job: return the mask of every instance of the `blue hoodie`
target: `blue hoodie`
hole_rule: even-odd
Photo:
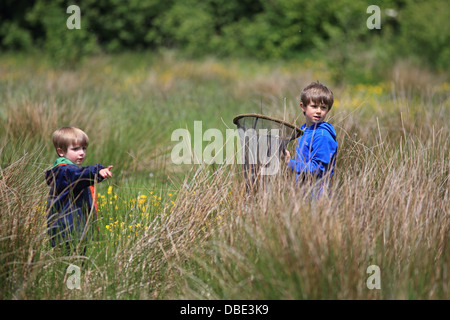
[[[68,160],[64,158],[59,158],[54,162],[54,167],[45,174],[47,183],[51,188],[47,202],[48,214],[47,222],[52,246],[61,241],[66,242],[73,240],[79,240],[84,236],[91,236],[85,233],[88,216],[92,209],[97,210],[96,206],[94,184],[104,179],[97,173],[104,168],[101,164],[79,167]],[[91,222],[96,220],[94,217]]]
[[[336,133],[332,125],[326,122],[321,122],[321,123],[307,127],[305,123],[300,129],[304,129],[304,133],[297,142],[295,155],[294,159],[291,159],[288,164],[288,168],[296,172],[296,183],[299,179],[301,180],[306,176],[312,176],[319,180],[326,172],[330,171],[330,177],[333,175],[338,145],[336,138]]]

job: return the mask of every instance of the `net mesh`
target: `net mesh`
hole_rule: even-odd
[[[232,122],[237,126],[241,147],[240,154],[242,167],[247,188],[253,189],[262,183],[264,184],[269,176],[272,176],[279,172],[281,155],[285,150],[289,142],[297,138],[303,134],[303,131],[297,127],[285,121],[260,114],[244,114],[235,117]]]

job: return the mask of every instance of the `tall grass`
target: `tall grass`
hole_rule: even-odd
[[[448,299],[449,231],[449,129],[447,123],[449,108],[448,82],[418,83],[401,74],[401,67],[395,68],[396,76],[382,84],[333,87],[337,102],[329,117],[338,134],[339,150],[337,166],[330,188],[331,196],[311,201],[311,186],[294,186],[292,176],[283,171],[265,188],[249,195],[238,165],[210,165],[176,166],[170,162],[171,131],[180,127],[192,130],[193,120],[203,120],[203,129],[231,127],[232,117],[238,113],[261,112],[301,124],[297,96],[302,86],[315,79],[322,66],[266,64],[260,65],[244,61],[185,61],[172,56],[156,57],[143,55],[139,61],[131,63],[130,56],[102,57],[88,61],[84,68],[72,71],[55,70],[30,60],[21,61],[10,57],[0,59],[0,246],[0,299],[382,299]],[[98,238],[90,244],[86,255],[64,256],[48,244],[45,202],[48,189],[42,175],[55,158],[50,139],[52,130],[68,123],[84,128],[91,138],[86,162],[114,164],[115,178],[98,184],[100,213]],[[81,288],[73,291],[67,287],[69,263],[81,266]],[[380,266],[381,289],[369,289],[367,268],[372,265]]]
[[[314,201],[310,199],[311,189],[306,186],[296,188],[292,186],[292,179],[281,179],[271,188],[246,201],[237,192],[225,213],[223,225],[206,249],[210,258],[205,260],[204,247],[192,258],[196,266],[184,295],[189,298],[250,299],[448,299],[449,226],[448,149],[443,154],[427,155],[428,146],[417,147],[417,143],[410,140],[402,146],[403,150],[401,155],[396,146],[377,147],[373,150],[361,150],[359,162],[345,158],[346,148],[355,147],[351,142],[340,153],[339,173],[333,182],[330,197]],[[381,290],[371,290],[366,286],[367,268],[375,264],[381,268]],[[439,133],[434,140],[442,146],[449,142]]]

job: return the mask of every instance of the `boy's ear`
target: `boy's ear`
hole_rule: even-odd
[[[307,112],[306,111],[306,107],[301,100],[300,105],[301,110],[302,108],[303,113]]]
[[[63,157],[65,153],[64,152],[62,149],[63,148],[57,148],[56,150],[58,155],[61,157]]]

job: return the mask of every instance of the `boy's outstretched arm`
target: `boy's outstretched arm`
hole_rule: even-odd
[[[99,173],[100,176],[105,179],[112,177],[113,177],[113,175],[111,171],[111,169],[114,167],[111,165],[106,168],[100,170]]]

